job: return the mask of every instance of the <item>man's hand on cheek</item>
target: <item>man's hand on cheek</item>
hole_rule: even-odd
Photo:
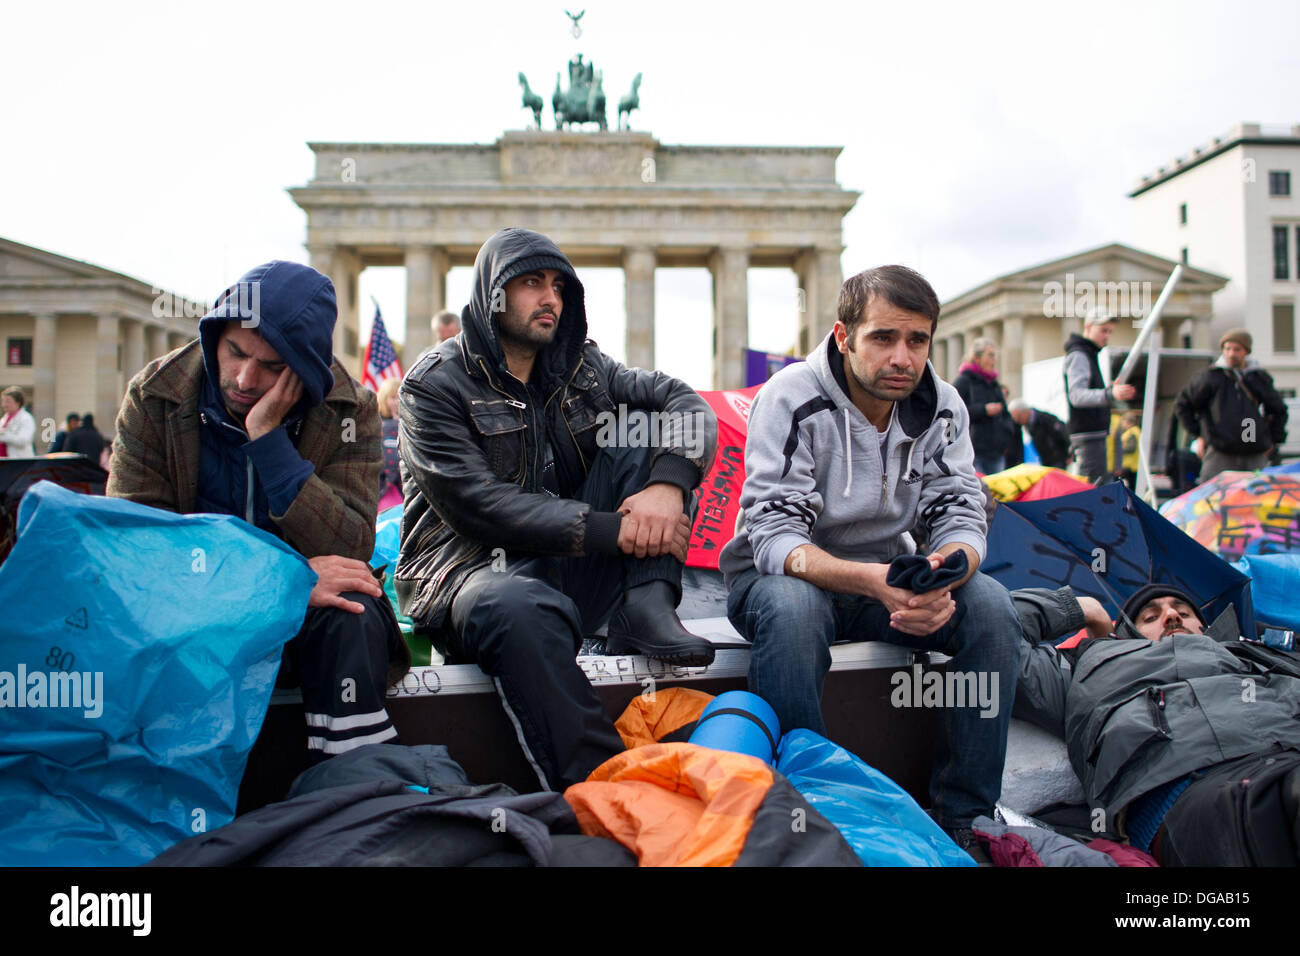
[[[618,544],[621,552],[641,558],[671,554],[680,561],[685,562],[690,532],[690,520],[683,511],[684,497],[680,487],[665,483],[656,483],[629,497],[619,506],[618,512],[624,516],[620,526]]]
[[[250,440],[256,440],[280,425],[285,417],[301,397],[303,388],[301,380],[287,365],[280,373],[275,383],[252,407],[245,416],[245,424]]]
[[[318,578],[309,598],[308,607],[337,607],[356,614],[364,613],[365,608],[362,604],[344,599],[341,595],[346,592],[361,592],[377,598],[383,594],[367,563],[338,555],[326,555],[309,559],[308,563]]]

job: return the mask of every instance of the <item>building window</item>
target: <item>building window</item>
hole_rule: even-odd
[[[8,338],[7,343],[7,366],[30,366],[32,362],[33,339],[29,338]]]
[[[1180,225],[1186,225],[1188,220],[1187,215],[1187,203],[1181,203],[1179,209],[1179,219]]]
[[[1291,195],[1290,186],[1290,175],[1289,171],[1269,171],[1269,196],[1276,196],[1285,197]]]
[[[1284,280],[1289,279],[1288,227],[1284,226],[1274,226],[1273,231],[1274,279]]]
[[[1273,306],[1273,352],[1278,353],[1295,353],[1295,343],[1294,304],[1275,302]]]
[[[1182,247],[1180,254],[1181,262],[1185,265],[1189,263],[1189,258],[1188,247]]]

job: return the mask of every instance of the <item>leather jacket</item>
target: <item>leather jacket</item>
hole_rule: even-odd
[[[547,237],[521,229],[506,229],[493,236],[478,253],[471,303],[462,312],[462,332],[421,357],[408,373],[399,392],[400,449],[405,505],[401,529],[401,551],[394,577],[401,608],[423,630],[441,629],[455,594],[470,573],[509,553],[573,555],[616,553],[620,514],[593,511],[590,505],[575,498],[597,453],[602,413],[619,414],[619,407],[671,413],[697,426],[693,435],[670,431],[654,454],[649,481],[675,484],[689,497],[714,459],[717,417],[692,388],[662,373],[623,367],[588,340],[582,287],[569,261]],[[565,276],[564,303],[554,339],[538,353],[528,385],[510,375],[497,335],[497,315],[489,306],[504,304],[504,285],[513,277],[541,269],[556,269]]]

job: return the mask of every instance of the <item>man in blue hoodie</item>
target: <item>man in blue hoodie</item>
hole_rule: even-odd
[[[301,631],[286,647],[280,683],[298,682],[303,690],[310,756],[318,760],[371,742],[394,742],[397,736],[383,702],[392,664],[402,671],[409,658],[392,610],[366,563],[373,551],[380,465],[380,423],[374,394],[359,386],[331,356],[337,309],[331,280],[305,265],[275,260],[248,271],[199,322],[200,338],[150,363],[132,379],[117,420],[108,494],[183,514],[204,512],[235,515],[293,546],[318,574]]]
[[[950,654],[949,675],[961,677],[963,692],[941,701],[920,693],[902,693],[895,674],[894,705],[945,707],[931,778],[932,814],[964,846],[971,845],[970,821],[992,812],[1000,787],[1018,660],[1019,625],[1007,590],[976,570],[985,551],[986,520],[981,482],[975,475],[967,409],[954,387],[940,380],[928,358],[940,302],[926,279],[903,266],[885,266],[854,275],[841,288],[833,332],[803,362],[784,368],[763,387],[750,410],[741,516],[735,536],[720,556],[731,622],[752,644],[748,688],[774,706],[783,731],[801,727],[825,734],[819,699],[835,641],[877,640]],[[926,545],[928,558],[915,555],[918,540]]]

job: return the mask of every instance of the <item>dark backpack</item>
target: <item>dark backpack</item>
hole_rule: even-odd
[[[1228,372],[1230,382],[1218,391],[1210,405],[1205,426],[1207,439],[1213,447],[1228,454],[1238,455],[1255,454],[1269,450],[1272,446],[1268,423],[1260,411],[1259,402],[1242,380]]]

